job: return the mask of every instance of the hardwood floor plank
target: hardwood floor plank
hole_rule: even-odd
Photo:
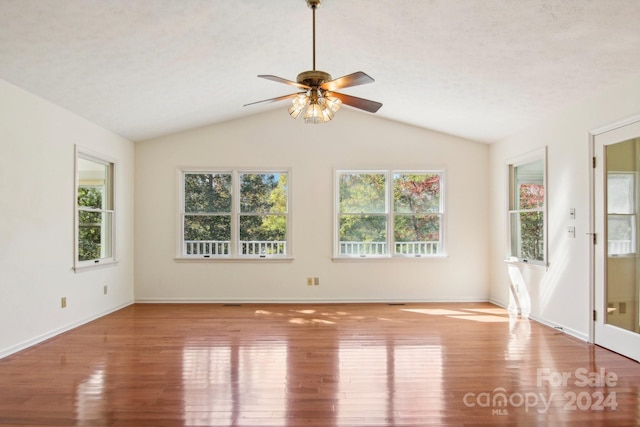
[[[305,427],[378,426],[636,426],[640,425],[640,364],[529,320],[510,318],[504,309],[485,303],[461,304],[320,304],[284,304],[227,306],[216,304],[137,304],[121,310],[28,349],[0,360],[0,426],[114,426],[118,427],[211,426],[301,426]]]

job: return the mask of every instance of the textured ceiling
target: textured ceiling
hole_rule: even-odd
[[[336,77],[363,70],[377,80],[373,84],[344,89],[340,92],[383,102],[378,116],[489,143],[511,134],[607,86],[640,75],[640,0],[324,0],[316,15],[317,33],[317,68]],[[49,100],[129,139],[140,140],[278,108],[286,115],[287,101],[242,108],[245,103],[296,92],[295,88],[255,77],[259,74],[272,74],[295,81],[298,73],[312,68],[311,13],[303,0],[0,0],[0,78]]]

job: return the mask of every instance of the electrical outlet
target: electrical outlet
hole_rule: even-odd
[[[66,308],[67,304],[67,300],[66,297],[62,297],[61,300],[61,308]]]
[[[108,292],[108,286],[106,285],[104,285],[103,289],[103,293],[105,296]]]
[[[575,228],[574,226],[570,226],[568,227],[567,228],[567,234],[569,238],[575,238]]]
[[[320,277],[314,277],[314,284],[315,286],[319,286],[320,283],[319,278]]]
[[[308,286],[312,286],[313,284],[313,279],[312,277],[308,277],[307,280],[307,284]]]

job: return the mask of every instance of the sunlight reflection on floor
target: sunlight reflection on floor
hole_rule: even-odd
[[[501,308],[496,308],[476,309],[471,308],[467,309],[461,310],[437,309],[400,309],[403,311],[436,316],[446,316],[452,318],[486,323],[509,322],[508,312]]]
[[[503,322],[509,322],[509,317],[504,317],[489,315],[463,315],[459,316],[451,316],[450,317],[458,319],[466,320],[470,320],[478,322],[488,323]]]
[[[461,315],[465,314],[464,312],[445,309],[401,309],[401,311],[411,312],[423,314],[436,315]]]

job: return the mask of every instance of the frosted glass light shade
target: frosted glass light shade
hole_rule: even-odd
[[[299,94],[293,98],[292,103],[288,110],[292,118],[297,119],[300,114],[304,109],[309,101],[309,97],[305,94]]]
[[[325,105],[334,113],[338,111],[341,107],[342,105],[342,101],[338,98],[331,96],[327,96],[325,99]]]
[[[306,124],[318,124],[324,122],[323,118],[322,107],[317,103],[312,102],[308,105],[304,116],[304,120]]]

